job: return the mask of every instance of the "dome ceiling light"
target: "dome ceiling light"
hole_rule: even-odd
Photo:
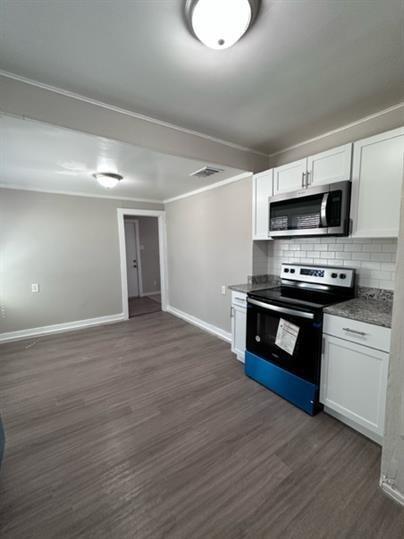
[[[93,176],[98,182],[101,186],[107,189],[111,189],[115,187],[123,178],[123,176],[115,173],[107,173],[109,172],[104,173],[98,172],[100,173],[94,173]]]
[[[187,23],[191,32],[198,39],[209,48],[220,50],[221,49],[226,49],[234,45],[247,31],[251,26],[257,16],[260,5],[260,0],[187,0],[185,6],[185,14]]]

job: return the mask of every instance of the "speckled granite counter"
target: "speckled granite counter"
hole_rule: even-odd
[[[231,285],[227,286],[231,290],[247,293],[252,291],[278,287],[280,283],[279,277],[272,275],[257,275],[255,276],[249,276],[247,283]]]
[[[324,308],[324,313],[359,321],[384,327],[391,328],[393,299],[393,293],[385,290],[369,289],[364,288],[359,290],[359,297]]]
[[[235,291],[246,293],[253,291],[277,287],[280,284],[273,282],[271,283],[247,283],[243,284],[229,285],[228,288]]]

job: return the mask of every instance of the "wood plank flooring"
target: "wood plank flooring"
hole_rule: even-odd
[[[323,413],[312,418],[244,376],[242,366],[230,352],[229,345],[161,311],[118,324],[8,344],[0,346],[0,407],[6,427],[8,442],[0,480],[0,536],[10,538],[62,538],[66,537],[123,538],[356,538],[402,538],[404,534],[404,510],[382,494],[379,488],[380,447]]]
[[[158,300],[160,296],[154,297],[142,296],[144,297],[133,297],[129,298],[128,302],[129,310],[129,317],[132,318],[136,316],[140,316],[157,312],[161,311],[161,299],[159,302]]]

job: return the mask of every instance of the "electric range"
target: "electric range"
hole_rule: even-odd
[[[280,287],[250,292],[247,298],[247,328],[245,366],[245,371],[248,376],[285,398],[308,413],[313,415],[321,409],[319,401],[319,392],[321,365],[323,313],[324,307],[355,297],[355,270],[351,268],[292,264],[282,264],[281,275],[281,283]]]

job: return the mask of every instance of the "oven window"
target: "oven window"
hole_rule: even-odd
[[[248,304],[247,315],[247,350],[278,365],[286,370],[314,383],[318,383],[321,353],[321,321],[308,319],[279,313]],[[291,353],[276,344],[281,319],[298,327],[298,334]]]

